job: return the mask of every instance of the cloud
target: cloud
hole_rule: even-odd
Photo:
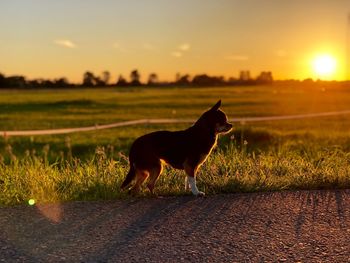
[[[179,58],[184,56],[184,52],[185,52],[189,51],[191,47],[190,44],[186,43],[182,43],[184,44],[179,45],[176,49],[175,51],[171,52],[171,56]]]
[[[56,40],[53,42],[57,45],[68,48],[76,48],[77,46],[76,44],[69,40],[65,39],[59,39],[61,40]]]
[[[178,48],[180,51],[187,51],[191,48],[190,44],[186,43],[179,45]]]
[[[182,52],[176,51],[175,51],[171,53],[171,55],[178,58],[183,56]]]
[[[243,61],[245,61],[249,60],[249,57],[244,55],[229,55],[231,56],[226,56],[225,59],[226,60]]]
[[[279,57],[283,57],[287,56],[287,52],[285,50],[281,49],[275,51],[275,55]]]
[[[190,50],[191,46],[191,45],[187,43],[184,43],[180,45],[174,50],[176,51],[171,52],[171,56],[179,58],[184,56],[184,53]]]

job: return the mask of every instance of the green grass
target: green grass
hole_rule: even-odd
[[[196,118],[219,99],[223,99],[223,110],[231,117],[283,115],[350,109],[350,89],[339,84],[323,84],[306,85],[302,84],[277,84],[270,86],[202,88],[126,88],[23,91],[0,91],[0,130],[14,130],[76,127],[145,118]],[[343,188],[350,187],[350,116],[336,116],[336,117],[252,123],[234,123],[234,133],[220,138],[218,147],[201,168],[198,177],[198,187],[210,194],[228,192],[271,191],[288,189]],[[24,203],[33,198],[39,202],[57,202],[75,200],[90,200],[124,198],[126,194],[118,191],[128,169],[127,154],[132,141],[140,135],[159,129],[177,130],[189,126],[182,124],[175,125],[142,125],[66,135],[21,137],[0,138],[0,204],[6,205]],[[157,193],[164,195],[184,194],[184,173],[167,167],[156,186]],[[141,195],[148,195],[147,190]]]
[[[247,153],[246,148],[241,149],[231,142],[222,149],[217,149],[200,169],[198,176],[198,187],[208,194],[240,192],[270,191],[294,189],[350,188],[350,153],[342,151],[337,147],[326,148],[310,145],[301,147],[293,143],[285,144],[276,151],[257,152]],[[127,158],[121,154],[118,159],[110,157],[110,149],[98,148],[93,158],[89,161],[82,162],[78,159],[64,160],[63,159],[51,164],[46,161],[44,156],[36,156],[30,155],[20,160],[14,159],[7,165],[0,163],[1,180],[0,185],[0,204],[5,205],[23,203],[31,199],[41,202],[62,202],[74,200],[91,200],[123,198],[127,195],[119,190],[128,168]],[[156,192],[161,195],[170,195],[189,194],[184,191],[184,172],[167,167],[157,183]],[[144,190],[141,196],[149,195],[148,191]]]

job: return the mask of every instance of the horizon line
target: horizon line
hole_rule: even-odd
[[[197,73],[192,75],[185,73],[186,74],[175,73],[175,80],[161,80],[157,79],[155,83],[160,84],[169,84],[177,82],[176,77],[178,74],[180,78],[181,77],[187,76],[190,81],[199,76],[207,76],[210,78],[221,78],[224,82],[237,81],[245,81],[256,80],[264,73],[274,73],[271,71],[262,71],[255,77],[250,77],[250,73],[248,79],[244,80],[237,76],[212,75],[209,73]],[[8,75],[0,72],[0,82],[2,78],[6,78],[23,77],[27,81],[51,81],[66,80],[68,85],[82,85],[84,81],[84,74],[89,72],[95,74],[91,71],[87,70],[82,75],[81,81],[71,81],[69,77],[62,76],[58,77],[49,78],[41,77],[29,77],[23,74],[10,74]],[[350,79],[336,80],[338,79],[326,79],[310,77],[306,77],[304,78],[272,78],[272,82],[285,81],[294,81],[303,82],[307,81],[316,82],[346,82],[350,81]],[[124,74],[117,74],[118,77],[113,81],[108,81],[105,85],[112,85],[117,83],[119,78],[122,77],[128,83],[131,83],[132,81],[130,77],[131,73],[130,72],[128,78],[124,78]],[[147,85],[150,75],[156,74],[158,79],[158,74],[154,72],[148,74],[147,77],[144,77],[145,81],[138,81],[143,85]],[[100,80],[101,75],[92,75]],[[240,72],[251,72],[248,70],[241,70]],[[107,70],[103,72],[110,72]],[[128,82],[127,79],[131,80]]]

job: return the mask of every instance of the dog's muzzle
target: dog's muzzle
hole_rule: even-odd
[[[220,133],[226,133],[230,131],[232,129],[233,125],[229,123],[225,123],[224,125],[220,126],[217,127],[217,132]]]

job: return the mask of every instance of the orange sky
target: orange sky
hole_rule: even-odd
[[[144,81],[150,72],[156,72],[161,80],[174,80],[176,73],[221,75],[237,77],[240,70],[250,70],[253,77],[268,69],[276,79],[299,79],[320,77],[313,71],[312,62],[320,54],[329,54],[335,57],[337,63],[335,73],[329,78],[340,80],[346,79],[347,36],[350,8],[348,0],[329,1],[325,0],[314,1],[244,0],[151,0],[147,1],[129,0],[87,0],[65,0],[55,1],[33,0],[0,1],[0,22],[3,26],[0,38],[0,72],[6,75],[20,74],[33,78],[55,78],[65,76],[72,82],[81,82],[83,73],[88,69],[98,75],[105,70],[110,71],[114,82],[120,73],[127,77],[132,69],[139,69]]]

